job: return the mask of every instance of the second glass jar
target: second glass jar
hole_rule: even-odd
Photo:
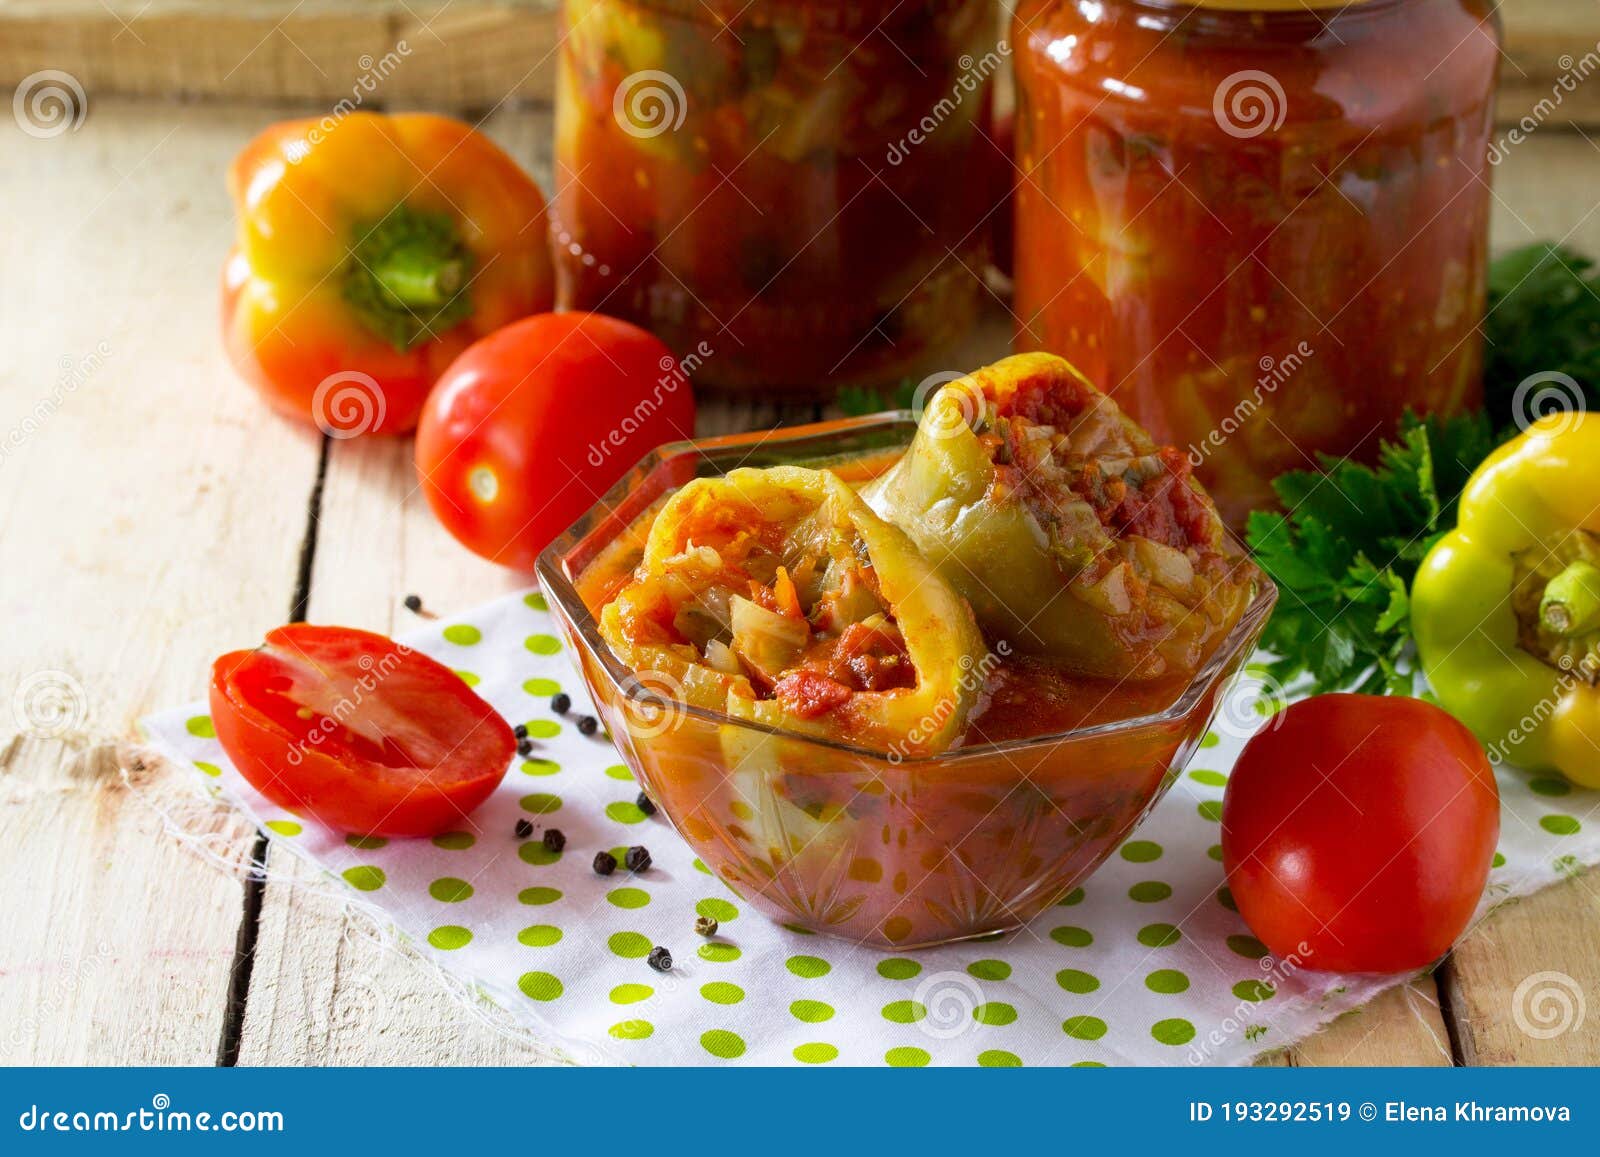
[[[1372,455],[1404,410],[1451,412],[1481,399],[1481,320],[1486,288],[1489,149],[1500,25],[1491,0],[1364,0],[1315,12],[1316,0],[1199,0],[1191,5],[1135,0],[1021,0],[1013,33],[1018,87],[1017,311],[1020,343],[1071,358],[1161,441],[1184,448],[1230,522],[1239,526],[1248,510],[1274,505],[1270,480],[1285,470],[1315,467],[1317,453]]]
[[[699,388],[821,398],[846,382],[888,381],[961,333],[975,316],[988,245],[985,218],[997,201],[999,157],[987,138],[993,74],[1003,65],[993,0],[566,0],[558,84],[556,181],[552,218],[563,306],[603,311],[652,329],[686,362]]]

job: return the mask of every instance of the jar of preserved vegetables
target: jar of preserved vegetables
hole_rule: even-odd
[[[556,193],[551,212],[563,306],[603,311],[650,328],[690,364],[697,387],[816,398],[847,382],[891,379],[960,334],[975,315],[988,248],[984,220],[998,202],[999,156],[987,137],[991,83],[1005,56],[994,0],[566,0],[558,82]]]
[[[1479,402],[1490,194],[1488,159],[1501,26],[1491,0],[1359,0],[1344,7],[1299,0],[1021,0],[1013,30],[1018,88],[1016,307],[1023,346],[1051,350],[1074,361],[1162,442],[1184,447],[1232,524],[1273,500],[1269,481],[1283,470],[1312,466],[1317,453],[1371,455],[1404,409],[1450,412]]]

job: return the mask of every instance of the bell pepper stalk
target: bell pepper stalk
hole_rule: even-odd
[[[506,153],[462,121],[432,115],[355,112],[337,121],[291,120],[270,126],[240,152],[227,175],[238,218],[237,237],[222,274],[224,343],[239,372],[277,409],[340,437],[369,432],[402,434],[415,426],[426,394],[442,370],[475,339],[523,316],[553,308],[554,282],[543,193]]]
[[[970,609],[949,584],[936,575],[904,533],[877,517],[845,482],[830,472],[782,466],[731,471],[726,477],[694,479],[675,494],[656,515],[634,578],[601,610],[600,633],[615,654],[663,697],[717,710],[761,726],[832,739],[903,757],[942,752],[960,736],[981,692],[987,652]]]
[[[1542,419],[1492,453],[1472,475],[1460,501],[1458,526],[1432,546],[1412,584],[1411,619],[1421,667],[1442,705],[1468,725],[1486,745],[1492,758],[1535,770],[1555,770],[1581,786],[1600,787],[1600,467],[1600,416],[1558,413]]]

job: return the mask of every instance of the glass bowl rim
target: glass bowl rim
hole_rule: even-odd
[[[671,459],[687,455],[706,457],[708,451],[772,447],[881,428],[917,425],[917,416],[912,410],[890,410],[870,415],[665,443],[643,456],[571,526],[540,553],[535,568],[541,591],[597,658],[614,691],[632,701],[658,709],[669,703],[675,711],[717,726],[732,726],[855,756],[863,756],[894,765],[934,765],[969,756],[1016,753],[1071,742],[1137,732],[1177,722],[1191,714],[1203,695],[1211,691],[1248,641],[1255,640],[1275,604],[1279,589],[1264,573],[1258,575],[1251,600],[1235,624],[1173,703],[1161,710],[1127,718],[1036,736],[957,747],[926,755],[904,755],[735,717],[725,712],[668,699],[641,684],[638,674],[621,661],[599,634],[597,621],[565,572],[562,560],[587,538],[595,511],[619,506],[641,479]]]

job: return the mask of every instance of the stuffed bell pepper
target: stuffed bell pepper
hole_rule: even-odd
[[[461,121],[425,114],[385,116],[358,111],[340,119],[287,121],[266,129],[236,157],[227,178],[238,216],[238,238],[224,269],[223,321],[225,344],[240,373],[277,409],[340,437],[368,432],[403,433],[415,427],[424,399],[437,376],[469,343],[511,321],[553,307],[554,283],[543,194],[536,184],[496,145]]]
[[[1577,784],[1600,788],[1600,416],[1581,414],[1551,414],[1494,452],[1474,473],[1460,501],[1458,527],[1436,543],[1422,564],[1411,591],[1411,620],[1423,670],[1441,702],[1487,744],[1492,757],[1532,769],[1555,769]]]
[[[905,535],[876,516],[849,486],[832,473],[785,466],[693,480],[668,500],[654,519],[639,568],[601,612],[600,635],[626,665],[671,689],[673,698],[759,724],[904,755],[928,754],[947,748],[960,736],[982,687],[973,673],[984,653],[982,639],[965,600],[932,570]]]
[[[902,460],[865,492],[877,512],[906,531],[943,578],[969,600],[985,633],[1081,675],[1144,680],[1186,676],[1196,670],[1237,622],[1255,590],[1256,568],[1226,539],[1224,526],[1182,453],[1153,440],[1063,359],[1045,353],[1008,358],[945,385],[928,401],[911,447]]]

